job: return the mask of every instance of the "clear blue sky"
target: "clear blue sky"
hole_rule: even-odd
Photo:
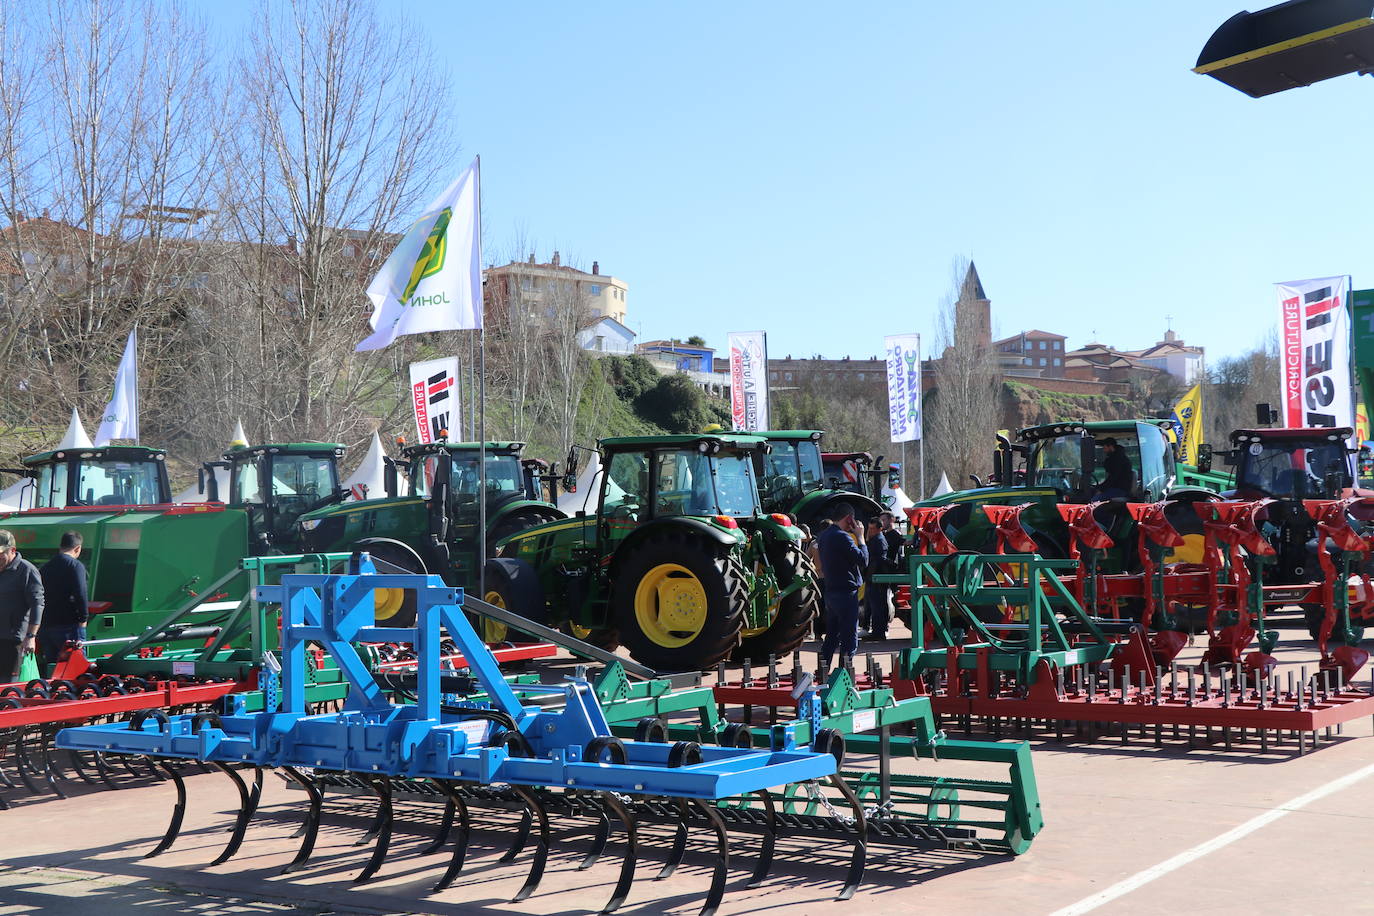
[[[1276,324],[1272,282],[1350,272],[1357,288],[1374,287],[1367,227],[1371,190],[1361,171],[1373,145],[1374,79],[1350,76],[1256,101],[1190,69],[1206,39],[1244,0],[942,4],[696,3],[407,3],[399,7],[423,19],[438,51],[430,65],[449,67],[457,88],[458,169],[474,151],[483,157],[484,217],[493,260],[521,233],[537,241],[542,261],[554,247],[588,267],[593,260],[629,284],[628,323],[646,337],[702,335],[721,348],[728,330],[767,329],[771,354],[874,355],[888,332],[932,333],[955,255],[973,257],[993,304],[994,328],[1003,335],[1031,327],[1068,334],[1070,348],[1095,339],[1124,349],[1147,346],[1163,334],[1166,314],[1187,342],[1206,345],[1210,359],[1248,349]]]

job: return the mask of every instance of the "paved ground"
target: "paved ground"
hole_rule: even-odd
[[[850,903],[832,903],[847,864],[848,847],[785,838],[769,881],[757,889],[743,887],[754,861],[749,838],[739,836],[722,913],[849,913],[863,916],[914,911],[1070,913],[1374,911],[1374,871],[1367,863],[1374,820],[1374,738],[1367,718],[1312,753],[1297,758],[1290,745],[1271,755],[1134,743],[1059,743],[1039,735],[1032,744],[1047,826],[1028,854],[1015,859],[950,853],[912,853],[874,846],[864,887]],[[150,782],[120,791],[96,791],[65,800],[6,792],[15,807],[0,816],[0,914],[105,915],[134,911],[265,914],[288,910],[309,913],[590,913],[604,905],[619,869],[618,846],[589,871],[575,871],[589,839],[584,825],[557,830],[547,876],[536,894],[518,905],[508,902],[528,872],[528,851],[511,864],[496,861],[509,844],[511,817],[480,815],[463,879],[444,894],[427,892],[447,861],[447,851],[421,855],[436,823],[435,810],[400,805],[391,854],[379,878],[359,889],[350,884],[369,852],[352,844],[370,821],[372,802],[339,798],[330,804],[311,867],[287,878],[276,874],[296,850],[292,835],[304,810],[300,793],[271,778],[242,853],[221,866],[207,867],[224,843],[237,797],[223,775],[192,776],[185,832],[170,852],[154,860],[140,860],[165,827],[174,794],[169,784]],[[667,881],[651,881],[666,853],[668,835],[653,829],[644,839],[639,876],[621,913],[695,914],[709,885],[712,856],[700,837],[682,869]],[[1312,649],[1292,635],[1280,659],[1310,661]],[[902,770],[932,775],[950,772],[948,764],[908,761]]]

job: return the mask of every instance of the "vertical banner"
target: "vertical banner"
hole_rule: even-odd
[[[1200,384],[1194,386],[1185,393],[1172,410],[1171,420],[1178,449],[1179,459],[1182,463],[1192,465],[1196,464],[1198,448],[1202,441],[1202,389]]]
[[[419,443],[428,443],[438,440],[441,431],[455,429],[459,410],[457,381],[459,369],[457,356],[410,364],[411,395]]]
[[[1285,427],[1338,427],[1355,425],[1351,370],[1351,329],[1346,302],[1349,277],[1341,276],[1305,280],[1276,284],[1281,312],[1281,369],[1282,373],[1281,420]]]
[[[728,336],[730,360],[732,418],[734,430],[752,432],[769,429],[767,386],[767,364],[766,333],[762,331],[750,332],[731,332]]]
[[[920,338],[919,333],[884,337],[886,359],[891,442],[915,441],[922,439],[922,408]]]
[[[116,375],[113,397],[107,406],[98,429],[95,441],[97,447],[108,446],[113,439],[131,439],[136,442],[139,437],[139,429],[137,343],[137,330],[135,326],[130,333]]]

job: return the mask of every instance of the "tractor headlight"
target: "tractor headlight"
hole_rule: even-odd
[[[300,522],[301,526],[304,531],[313,531],[321,524],[322,520],[320,519],[305,519]]]

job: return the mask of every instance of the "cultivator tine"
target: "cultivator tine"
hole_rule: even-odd
[[[234,783],[240,797],[240,807],[233,827],[231,839],[226,847],[210,865],[218,865],[232,857],[239,849],[243,841],[248,824],[255,810],[252,795],[239,773],[222,762],[213,762],[214,767],[229,776]],[[261,772],[260,768],[255,768],[260,779]]]
[[[861,804],[841,775],[837,772],[829,777],[832,785],[836,787],[849,803],[854,812],[856,836],[854,852],[844,886],[836,899],[847,900],[852,898],[862,879],[866,862],[867,832],[867,821]]]
[[[530,808],[525,807],[522,811],[520,820],[512,846],[497,860],[502,864],[512,862],[524,848],[527,843],[530,831],[533,824],[533,816]]]
[[[686,820],[689,812],[685,799],[679,799],[678,803],[681,810],[682,816],[678,823],[667,860],[653,880],[662,880],[671,876],[680,865],[685,855],[688,835]]]
[[[73,749],[68,749],[68,755],[73,771],[85,782],[89,784],[96,784],[97,779],[93,777],[86,771],[84,762],[81,757],[81,752]]]
[[[166,851],[173,844],[181,829],[186,809],[187,799],[186,787],[182,776],[171,767],[166,761],[158,763],[176,785],[176,800],[173,813],[167,829],[156,847],[144,855],[144,859],[155,857]]]
[[[30,775],[30,771],[37,772],[28,757],[24,738],[26,729],[22,727],[16,730],[13,748],[16,772],[26,787],[34,794],[40,794],[42,790]]]
[[[760,884],[766,879],[771,867],[774,853],[776,836],[776,809],[771,793],[766,790],[759,790],[754,793],[763,803],[766,814],[766,826],[757,864],[753,874],[745,886],[751,888]]]
[[[439,892],[450,886],[462,870],[470,837],[470,821],[469,812],[465,802],[452,785],[442,780],[436,780],[435,784],[455,806],[458,816],[458,836],[453,855],[449,865],[438,883],[433,888],[434,892]]]
[[[425,855],[435,852],[441,848],[447,841],[453,825],[456,812],[456,806],[452,798],[446,798],[444,810],[439,828],[434,840],[421,850],[421,854]]]
[[[379,800],[379,809],[373,829],[369,833],[377,838],[372,854],[366,866],[353,880],[355,884],[364,883],[374,876],[381,866],[387,854],[392,833],[393,819],[393,805],[390,781],[385,778],[373,778],[368,782]]]
[[[536,845],[534,861],[525,883],[511,900],[512,903],[520,902],[532,894],[542,879],[549,849],[549,826],[546,811],[532,793],[518,785],[511,788],[524,802],[528,810],[538,822],[539,836]]]
[[[598,812],[599,820],[596,833],[594,836],[591,848],[582,862],[577,866],[576,870],[584,870],[589,868],[597,862],[603,853],[608,842],[611,826],[609,818],[604,808]]]
[[[714,807],[699,799],[691,799],[690,803],[700,810],[712,827],[716,835],[717,845],[717,860],[714,868],[710,890],[699,916],[713,916],[722,901],[727,877],[729,861],[729,842],[724,822]]]
[[[633,814],[623,805],[618,797],[613,792],[600,792],[603,803],[614,812],[624,825],[626,833],[626,850],[618,880],[611,897],[600,913],[608,914],[619,908],[627,898],[634,876],[638,857],[637,826]],[[609,820],[603,816],[603,822],[609,825]]]
[[[295,857],[281,870],[281,874],[291,873],[303,867],[311,856],[317,837],[320,824],[323,794],[315,783],[293,767],[283,767],[284,772],[309,794],[309,809],[305,820],[297,835],[304,838]]]

